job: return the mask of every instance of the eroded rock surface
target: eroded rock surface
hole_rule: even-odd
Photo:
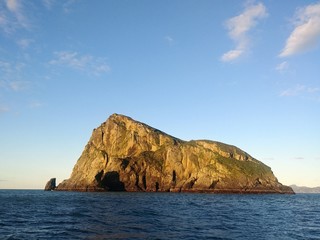
[[[242,193],[293,193],[292,189],[279,183],[270,168],[237,147],[218,142],[205,140],[185,141],[179,139],[123,115],[113,114],[101,126],[94,130],[90,139],[74,168],[70,178],[58,185],[57,190],[96,191],[154,191],[189,192]]]

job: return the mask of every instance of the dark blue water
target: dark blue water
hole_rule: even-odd
[[[320,239],[320,195],[308,195],[304,194],[290,195],[229,195],[162,193],[91,193],[69,192],[50,192],[31,190],[26,191],[18,190],[0,190],[0,239]]]

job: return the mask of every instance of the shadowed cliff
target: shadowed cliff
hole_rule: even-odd
[[[70,178],[59,184],[56,190],[88,191],[154,191],[191,192],[240,193],[293,193],[292,189],[279,183],[270,168],[237,147],[218,142],[205,140],[185,141],[179,139],[123,115],[113,114],[101,126],[94,130],[90,139],[74,168]]]

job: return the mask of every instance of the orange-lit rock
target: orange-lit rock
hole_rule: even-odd
[[[218,142],[205,140],[191,141],[183,141],[142,123],[122,115],[113,114],[101,126],[94,130],[90,139],[74,168],[70,178],[59,184],[56,190],[89,191],[147,191],[152,192],[161,191],[184,192],[244,193],[293,193],[292,189],[279,183],[270,168],[237,147]]]

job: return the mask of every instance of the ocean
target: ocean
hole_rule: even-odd
[[[274,194],[266,195],[206,194],[164,193],[92,192],[61,192],[55,191],[49,192],[38,190],[0,190],[0,239],[198,239],[320,239],[320,194],[314,194],[278,195]]]

